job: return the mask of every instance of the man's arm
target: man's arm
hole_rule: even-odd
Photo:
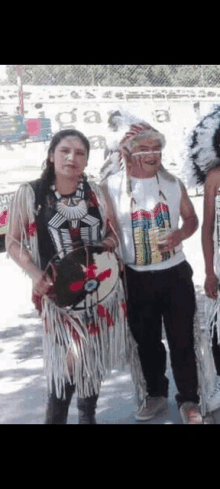
[[[180,215],[183,221],[182,228],[172,231],[170,231],[168,235],[162,240],[163,246],[162,251],[167,251],[171,250],[181,243],[184,240],[190,237],[197,230],[198,226],[198,218],[195,212],[194,207],[189,197],[186,189],[184,185],[180,179],[179,181],[181,190]]]
[[[180,215],[183,221],[183,225],[180,229],[181,233],[181,241],[190,237],[198,228],[199,221],[197,216],[193,205],[192,202],[189,197],[186,189],[182,181],[180,179],[179,181],[180,185],[182,194],[181,198],[180,209]]]

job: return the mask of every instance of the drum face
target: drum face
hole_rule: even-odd
[[[86,309],[86,302],[95,306],[97,303],[101,302],[110,295],[116,284],[119,274],[119,267],[118,260],[115,253],[103,252],[101,247],[93,246],[84,246],[70,253],[62,259],[59,265],[55,286],[55,291],[57,298],[57,305],[61,307],[71,306],[74,309],[79,310]]]

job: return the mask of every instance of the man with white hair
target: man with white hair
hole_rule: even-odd
[[[176,398],[182,419],[184,424],[202,424],[202,417],[199,409],[198,380],[194,343],[193,326],[195,310],[195,294],[192,278],[193,271],[186,260],[182,247],[182,241],[190,237],[198,228],[198,221],[193,205],[181,180],[166,171],[161,162],[163,148],[165,144],[164,136],[148,124],[142,123],[132,124],[120,142],[114,156],[118,161],[118,171],[102,182],[102,188],[108,200],[120,240],[122,257],[125,265],[125,281],[127,292],[127,305],[128,321],[133,335],[138,345],[138,350],[144,376],[146,381],[148,394],[136,417],[140,421],[146,421],[152,418],[161,410],[166,407],[168,394],[168,380],[165,375],[166,367],[166,350],[162,340],[162,326],[164,322],[169,348],[173,373],[178,392]],[[178,226],[180,216],[182,220],[182,227]]]

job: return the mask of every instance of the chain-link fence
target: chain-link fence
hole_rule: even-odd
[[[101,166],[106,146],[118,129],[114,122],[114,114],[124,110],[144,119],[157,128],[165,135],[167,142],[164,152],[163,160],[168,170],[180,177],[183,162],[186,157],[187,139],[189,133],[211,109],[214,103],[220,105],[220,65],[21,65],[6,65],[5,70],[5,78],[0,83],[0,144],[10,148],[12,143],[18,143],[25,147],[26,143],[39,142],[48,142],[54,133],[64,128],[77,128],[86,134],[89,139],[91,148],[90,159],[92,170]]]
[[[207,87],[220,86],[220,65],[22,65],[22,83],[26,85],[44,85],[101,86],[124,86],[128,87],[133,86],[158,86],[163,86],[170,87],[174,86],[185,87]],[[17,84],[17,74],[15,65],[8,65],[6,71],[9,84]]]
[[[117,116],[126,112],[135,115],[151,124],[164,134],[166,142],[163,154],[163,163],[167,170],[183,179],[186,185],[185,177],[182,173],[183,163],[187,160],[188,136],[193,129],[212,108],[213,104],[220,106],[220,65],[13,65],[0,66],[0,151],[2,155],[2,168],[0,186],[0,193],[10,193],[17,188],[19,178],[30,180],[35,178],[36,174],[30,173],[31,167],[30,161],[34,161],[33,172],[43,160],[46,148],[54,133],[62,129],[75,128],[81,131],[88,137],[91,149],[87,172],[98,181],[106,150],[114,139],[118,138],[119,127],[116,122]],[[8,181],[5,162],[14,160],[15,168],[21,163],[20,177]],[[0,238],[5,231],[5,201],[0,199]],[[26,178],[23,173],[24,169],[29,174]]]

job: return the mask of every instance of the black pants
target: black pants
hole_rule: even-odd
[[[195,293],[192,278],[192,270],[188,262],[184,261],[181,264],[164,271],[148,272],[137,272],[127,266],[125,267],[128,296],[127,300],[128,320],[130,328],[138,346],[141,364],[146,381],[148,394],[153,397],[158,396],[168,397],[168,380],[165,375],[166,367],[166,350],[162,341],[162,317],[163,317],[170,353],[173,374],[178,392],[176,399],[179,407],[185,401],[199,402],[197,368],[194,347],[193,321],[195,310]]]

